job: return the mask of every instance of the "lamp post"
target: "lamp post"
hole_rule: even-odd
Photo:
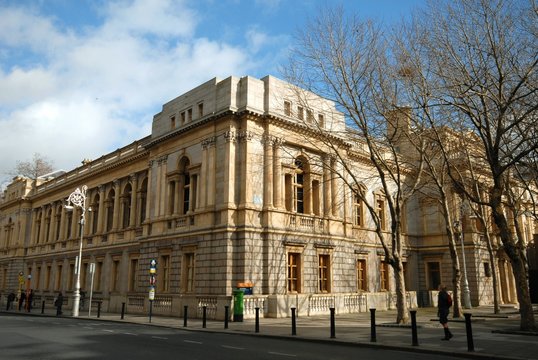
[[[466,264],[466,260],[464,244],[464,230],[463,226],[464,212],[463,202],[460,209],[460,220],[454,221],[454,228],[456,232],[460,235],[462,254],[463,264],[463,273],[464,277],[463,288],[463,305],[465,309],[470,309],[473,307],[471,306],[470,291],[468,281]]]
[[[85,218],[86,204],[86,195],[87,187],[85,184],[81,189],[77,188],[75,191],[70,194],[67,200],[67,204],[63,207],[67,210],[72,210],[76,207],[81,208],[80,227],[80,239],[78,259],[76,266],[77,273],[75,290],[73,296],[73,302],[72,317],[79,317],[80,293],[80,279],[82,256],[83,237],[84,229]]]

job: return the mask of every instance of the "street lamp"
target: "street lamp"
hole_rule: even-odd
[[[77,273],[75,291],[73,295],[73,302],[72,317],[79,317],[80,291],[80,278],[82,257],[83,235],[85,219],[86,203],[86,195],[87,187],[85,184],[81,189],[77,188],[75,191],[70,194],[67,200],[67,205],[63,206],[66,210],[70,211],[77,207],[81,208],[80,227],[80,239],[78,260],[76,266]]]
[[[463,305],[465,309],[470,309],[473,307],[471,306],[470,291],[468,281],[466,263],[466,259],[464,245],[464,232],[463,223],[464,211],[463,213],[464,208],[462,203],[460,210],[460,220],[455,221],[453,225],[456,233],[460,235],[462,254],[464,275],[463,290]]]

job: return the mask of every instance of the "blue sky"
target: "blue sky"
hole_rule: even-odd
[[[377,19],[389,25],[410,14],[413,8],[424,5],[420,0],[353,0],[344,1],[288,0],[81,0],[0,0],[0,183],[8,180],[17,160],[29,160],[36,151],[54,162],[55,168],[69,170],[77,166],[86,158],[94,159],[149,134],[153,115],[160,111],[162,104],[195,86],[214,77],[279,75],[278,68],[285,63],[288,50],[293,47],[293,34],[326,6],[342,5],[346,11]]]

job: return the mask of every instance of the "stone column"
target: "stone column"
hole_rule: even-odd
[[[271,208],[273,205],[273,146],[273,142],[272,138],[268,135],[263,137],[264,145],[264,207]]]
[[[223,190],[224,194],[223,201],[223,205],[226,207],[235,206],[234,197],[235,199],[235,158],[236,150],[235,145],[236,135],[234,130],[230,128],[224,135],[225,140],[226,142],[225,147],[224,160],[224,179]]]
[[[336,217],[338,215],[338,211],[337,186],[337,179],[335,175],[336,173],[336,160],[333,158],[330,159],[331,173],[331,201],[332,215]]]
[[[283,140],[279,138],[273,138],[273,199],[273,203],[276,208],[282,208],[282,186],[281,163],[281,148]]]
[[[239,145],[240,149],[239,152],[241,157],[240,182],[240,204],[244,206],[252,202],[253,197],[252,190],[252,185],[251,180],[253,175],[251,168],[251,163],[248,158],[250,150],[250,142],[254,134],[248,130],[244,130],[239,133]]]

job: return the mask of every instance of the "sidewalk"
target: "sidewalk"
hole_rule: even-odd
[[[387,348],[398,350],[451,355],[455,357],[486,359],[538,359],[538,332],[531,335],[519,334],[519,314],[513,309],[504,309],[500,315],[494,315],[491,306],[471,309],[474,352],[468,351],[465,323],[463,319],[449,319],[449,324],[454,336],[450,341],[440,341],[444,334],[441,326],[436,319],[436,308],[421,308],[417,310],[418,346],[412,346],[411,326],[399,326],[395,325],[396,311],[376,311],[376,342],[371,342],[370,313],[348,314],[335,314],[335,338],[331,338],[329,315],[296,318],[296,335],[292,335],[291,318],[260,318],[259,333],[255,333],[255,320],[246,320],[242,322],[229,322],[228,329],[224,329],[224,321],[207,320],[205,329],[201,319],[188,319],[187,327],[183,327],[183,318],[173,317],[152,316],[150,324],[148,316],[126,314],[122,321],[120,314],[104,313],[97,319],[96,312],[92,312],[92,320],[125,322],[182,329],[189,331],[199,331],[233,333],[245,335],[279,337],[307,341],[318,341],[343,343],[351,346]],[[51,316],[55,314],[52,309],[45,309],[45,316]],[[34,309],[33,315],[41,315],[40,309]],[[81,313],[79,319],[88,319],[87,314]],[[17,310],[8,313],[19,314]]]

